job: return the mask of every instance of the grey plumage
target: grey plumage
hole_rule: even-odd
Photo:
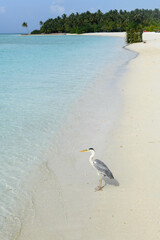
[[[101,175],[109,177],[110,179],[114,179],[114,177],[112,173],[106,165],[101,161],[97,159],[95,159],[94,161],[93,159],[93,164],[94,166]]]
[[[102,177],[105,176],[106,176],[111,179],[114,179],[114,177],[112,173],[109,169],[102,161],[97,159],[93,160],[93,158],[95,154],[95,150],[92,148],[88,148],[90,149],[82,150],[80,151],[83,152],[90,152],[91,154],[89,158],[89,161],[92,166],[96,169],[97,173],[99,176],[99,185],[98,189],[96,187],[96,191],[99,190],[102,190]]]

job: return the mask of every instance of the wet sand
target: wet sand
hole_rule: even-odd
[[[39,176],[32,191],[33,195],[32,208],[32,218],[28,217],[23,224],[21,231],[16,239],[27,240],[43,239],[48,240],[54,239],[55,240],[77,240],[84,239],[91,240],[104,239],[121,240],[136,239],[155,240],[160,239],[160,225],[159,220],[160,210],[159,203],[160,199],[159,184],[159,171],[160,167],[159,148],[160,140],[159,133],[160,123],[159,119],[160,115],[160,109],[159,105],[160,99],[159,89],[160,87],[159,74],[160,52],[160,40],[153,40],[160,35],[150,34],[145,34],[145,38],[150,39],[145,43],[134,44],[127,47],[131,50],[137,51],[140,54],[128,64],[128,70],[119,83],[119,88],[123,98],[123,103],[121,110],[120,118],[117,125],[109,132],[104,131],[107,120],[107,112],[103,104],[105,96],[104,86],[104,82],[95,87],[92,94],[96,94],[95,103],[97,106],[102,104],[103,111],[99,111],[96,117],[94,109],[87,108],[87,106],[91,106],[91,102],[86,103],[84,98],[80,100],[79,108],[76,109],[74,122],[69,121],[62,130],[63,134],[63,140],[57,149],[54,157],[58,161],[52,161],[52,156],[47,156],[48,160],[39,170]],[[103,191],[95,192],[94,189],[98,183],[98,178],[95,171],[90,165],[88,161],[89,154],[78,152],[87,147],[94,147],[96,150],[96,157],[104,161],[112,171],[117,181],[108,181]],[[75,141],[69,141],[70,138],[75,139]],[[61,151],[65,146],[65,152]],[[92,97],[89,101],[93,101]]]

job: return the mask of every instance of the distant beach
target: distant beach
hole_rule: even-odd
[[[87,36],[107,36],[116,37],[120,37],[124,38],[126,36],[126,32],[98,32],[96,33],[91,33],[77,34],[63,33],[59,33],[43,34],[44,33],[38,34],[21,34],[21,36],[61,36],[66,35],[71,36],[78,35],[78,36],[82,35]]]

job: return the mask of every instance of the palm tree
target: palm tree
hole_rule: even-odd
[[[23,22],[22,27],[26,27],[28,32],[29,35],[28,24],[25,22]]]
[[[43,24],[43,22],[41,21],[39,23],[41,27]]]

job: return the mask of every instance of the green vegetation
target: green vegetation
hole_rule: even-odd
[[[74,14],[74,13],[68,16],[64,13],[61,17],[53,18],[49,19],[43,23],[41,20],[40,24],[40,28],[39,33],[44,33],[48,34],[53,33],[75,33],[80,34],[88,32],[106,32],[104,31],[113,32],[118,32],[127,31],[131,29],[137,30],[154,31],[160,31],[160,9],[150,10],[140,9],[136,9],[130,12],[123,10],[118,11],[116,10],[112,10],[106,13],[102,13],[99,9],[96,13],[91,13],[88,11],[84,13],[79,14],[79,13]],[[36,32],[34,31],[31,33],[33,34]]]
[[[39,23],[41,27],[43,24],[43,22],[41,21]]]
[[[29,34],[28,25],[26,22],[23,22],[22,25],[22,27],[26,27]]]
[[[139,30],[136,30],[138,31],[131,29],[133,30],[127,30],[126,42],[129,43],[133,43],[142,42],[143,41],[142,36],[143,31]]]
[[[31,34],[41,34],[41,31],[39,30],[34,30],[34,32],[33,30]]]

